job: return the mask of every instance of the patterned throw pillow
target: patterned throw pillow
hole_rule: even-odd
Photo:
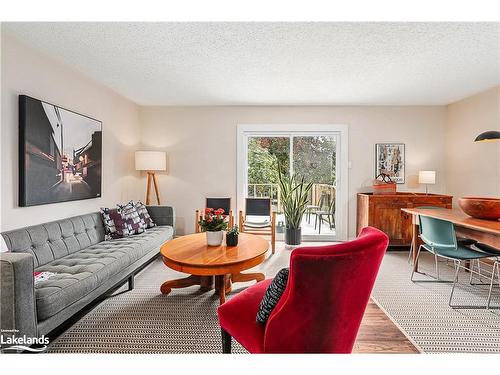
[[[139,215],[144,222],[145,224],[147,229],[155,227],[156,225],[153,221],[149,214],[145,205],[140,201],[135,204],[135,206]]]
[[[115,208],[102,208],[100,210],[105,228],[106,238],[107,240],[112,239],[122,238],[130,235],[125,222],[119,209]]]
[[[272,311],[278,303],[286,287],[288,279],[289,272],[289,268],[282,268],[276,275],[271,283],[268,287],[261,302],[256,318],[256,322],[260,324],[266,324],[267,321]]]
[[[144,232],[146,228],[146,223],[142,220],[137,211],[136,207],[132,201],[131,201],[125,205],[117,205],[121,211],[122,216],[125,222],[126,227],[130,235],[139,234]]]

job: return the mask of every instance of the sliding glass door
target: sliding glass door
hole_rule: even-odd
[[[283,231],[285,223],[278,186],[278,166],[285,173],[290,175],[295,174],[304,178],[305,182],[312,182],[312,188],[309,196],[307,210],[302,219],[302,232],[304,240],[330,241],[341,239],[339,228],[343,224],[339,217],[339,210],[341,193],[338,182],[339,172],[339,141],[340,133],[335,131],[314,130],[306,131],[264,131],[256,129],[252,132],[251,128],[242,133],[238,152],[245,155],[239,155],[239,173],[244,187],[240,190],[243,196],[237,198],[240,203],[245,197],[271,197],[273,210],[277,212],[277,227],[278,239]]]

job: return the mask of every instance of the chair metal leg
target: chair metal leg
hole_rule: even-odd
[[[316,230],[318,216],[316,213],[315,215],[314,230]]]
[[[495,276],[497,272],[497,268],[498,270],[498,274],[497,278],[499,283],[499,288],[500,286],[500,263],[497,261],[496,260],[493,266],[493,267],[490,285],[489,292],[487,300],[487,305],[486,307],[489,311],[490,307],[492,294],[492,291],[494,283]]]
[[[470,263],[470,274],[469,281],[470,285],[472,285],[474,274],[475,273],[474,270],[474,261],[473,259]]]
[[[413,241],[412,241],[410,246],[409,255],[407,260],[408,264],[412,264],[413,247]]]
[[[454,262],[455,270],[455,274],[452,289],[449,300],[449,303],[448,303],[450,307],[453,307],[452,304],[451,304],[455,288],[456,285],[458,281],[458,276],[460,268],[461,262],[456,260]]]
[[[323,219],[321,213],[319,216],[319,234],[321,234],[321,230],[322,222]]]
[[[434,254],[435,266],[436,277],[438,281],[440,279],[439,268],[437,256],[438,255]]]
[[[478,274],[479,282],[482,283],[482,278],[481,267],[481,263],[479,259],[477,261],[478,270]]]
[[[231,354],[231,351],[232,337],[230,334],[223,329],[221,327],[222,339],[222,345],[223,353],[226,354]]]

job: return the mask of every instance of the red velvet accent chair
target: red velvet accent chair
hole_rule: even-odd
[[[371,227],[365,227],[355,240],[341,244],[313,247],[303,247],[293,250],[290,260],[289,279],[283,295],[264,326],[256,323],[256,315],[265,292],[272,279],[267,279],[252,286],[243,291],[218,308],[219,321],[222,330],[223,352],[230,353],[232,337],[251,353],[351,353],[383,256],[388,246],[388,238],[383,232]]]

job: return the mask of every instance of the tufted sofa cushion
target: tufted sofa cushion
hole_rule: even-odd
[[[17,252],[29,253],[33,255],[35,268],[49,263],[55,260],[63,257],[104,241],[104,227],[99,213],[93,213],[38,225],[8,232],[2,234],[10,251]]]
[[[102,242],[48,263],[35,269],[38,271],[48,271],[56,274],[46,281],[35,286],[35,292],[38,320],[42,321],[54,315],[72,303],[77,301],[95,289],[105,281],[153,250],[158,249],[161,244],[172,237],[173,229],[167,226],[152,228],[141,234],[119,239]]]

